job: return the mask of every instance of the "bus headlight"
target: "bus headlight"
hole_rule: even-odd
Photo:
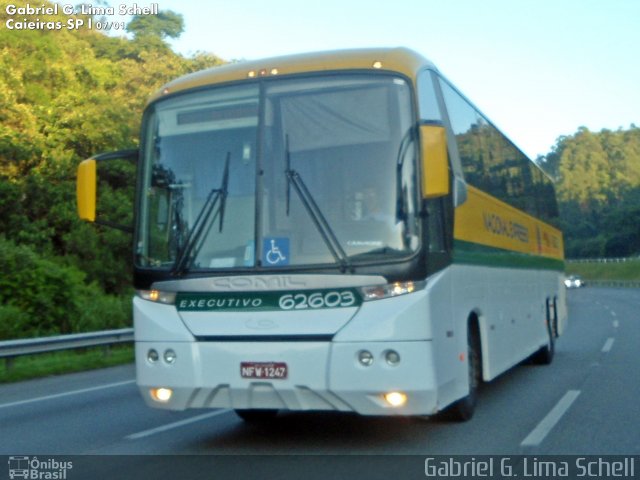
[[[363,287],[361,289],[362,296],[364,301],[378,300],[407,294],[423,289],[426,285],[426,281],[410,281],[408,282],[399,282],[388,284],[375,286]]]
[[[374,360],[373,354],[367,350],[362,350],[358,352],[358,360],[361,365],[367,367],[372,365]]]
[[[176,360],[177,356],[174,350],[170,349],[164,352],[164,358],[165,362],[169,364],[173,364]]]
[[[159,357],[159,356],[158,352],[154,349],[150,349],[147,353],[147,359],[149,363],[154,364],[158,361]]]
[[[159,303],[170,305],[175,304],[176,292],[167,292],[153,289],[151,290],[136,290],[136,295],[142,299],[154,302]]]
[[[400,362],[400,357],[399,353],[394,350],[387,350],[384,355],[386,361],[388,365],[393,366],[397,366]]]

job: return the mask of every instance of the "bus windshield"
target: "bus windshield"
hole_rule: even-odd
[[[391,75],[342,74],[270,79],[245,84],[221,86],[169,97],[155,103],[145,118],[142,152],[143,187],[137,229],[137,264],[143,268],[176,269],[191,271],[249,268],[279,268],[324,265],[348,266],[405,259],[419,248],[415,129],[410,86],[403,78]]]

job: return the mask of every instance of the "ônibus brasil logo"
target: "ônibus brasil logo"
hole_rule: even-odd
[[[73,468],[72,461],[60,461],[51,458],[43,459],[38,459],[38,457],[18,456],[10,456],[8,461],[9,477],[12,480],[17,478],[39,480],[64,480],[68,478],[67,471]]]

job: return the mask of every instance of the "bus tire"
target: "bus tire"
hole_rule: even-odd
[[[558,338],[560,336],[558,322],[557,297],[554,297],[552,305],[553,319],[552,328],[553,336],[554,338]]]
[[[478,392],[482,375],[480,334],[477,321],[470,321],[467,333],[468,347],[467,352],[469,387],[469,391],[468,395],[457,401],[445,410],[446,418],[454,421],[463,422],[470,420],[473,416],[477,404],[478,396]]]
[[[549,302],[547,300],[547,343],[538,350],[532,357],[533,363],[537,365],[548,365],[552,363],[555,353],[555,342],[557,327],[555,318],[552,318]]]
[[[236,409],[235,412],[237,416],[241,418],[244,422],[252,424],[262,424],[267,423],[273,420],[278,415],[278,410],[272,409]]]

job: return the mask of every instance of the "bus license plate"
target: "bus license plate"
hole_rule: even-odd
[[[286,379],[288,375],[288,368],[286,363],[282,362],[241,362],[240,369],[242,378],[259,379]]]

